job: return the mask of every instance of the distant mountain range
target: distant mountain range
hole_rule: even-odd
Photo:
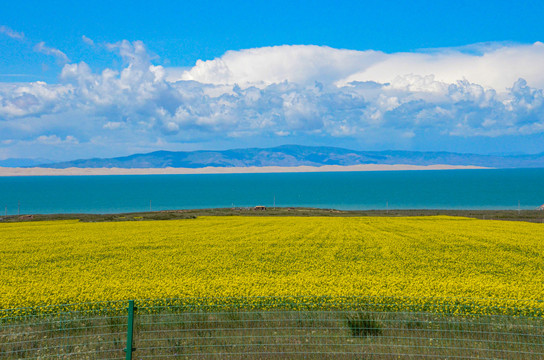
[[[290,167],[304,165],[313,166],[334,165],[387,164],[424,165],[442,164],[447,165],[467,165],[500,168],[523,168],[544,167],[544,153],[532,155],[484,155],[442,152],[392,151],[359,151],[333,147],[316,147],[293,145],[285,145],[272,148],[253,148],[218,151],[195,151],[185,152],[159,151],[143,154],[136,154],[124,157],[83,159],[56,163],[34,163],[15,165],[23,167],[37,166],[51,168],[67,168],[71,167],[84,168],[164,168],[168,167],[181,168],[223,167],[276,166]],[[6,164],[0,161],[0,166],[14,166]]]

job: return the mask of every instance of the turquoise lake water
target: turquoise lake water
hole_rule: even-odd
[[[0,215],[8,214],[65,213],[107,213],[144,211],[153,210],[204,208],[247,207],[258,205],[272,206],[275,198],[275,206],[290,207],[294,206],[346,209],[461,209],[518,209],[534,209],[544,203],[544,169],[487,169],[479,170],[398,171],[362,172],[248,174],[164,175],[82,176],[0,177]]]

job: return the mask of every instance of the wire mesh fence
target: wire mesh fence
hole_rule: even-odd
[[[427,311],[385,306],[389,304],[364,304],[335,306],[298,303],[297,307],[277,302],[272,306],[263,306],[259,302],[186,304],[178,301],[150,302],[136,302],[135,311],[131,312],[127,302],[93,304],[84,310],[72,310],[68,307],[45,308],[34,311],[9,310],[0,317],[0,359],[132,359],[187,358],[210,359],[221,358],[236,359],[331,358],[354,359],[420,359],[425,358],[448,359],[544,359],[544,320],[542,316],[491,314],[484,314],[465,311]],[[130,323],[133,319],[133,328],[131,332]]]
[[[127,302],[120,303],[97,303],[84,310],[75,310],[70,306],[56,306],[7,310],[0,311],[0,359],[57,359],[61,358],[86,359],[125,359],[124,347],[126,343],[127,327],[127,311],[122,311],[122,306],[126,307]]]

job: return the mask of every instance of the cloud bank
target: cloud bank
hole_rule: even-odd
[[[359,51],[300,45],[269,47],[226,52],[221,58],[197,62],[191,69],[171,68],[155,65],[144,43],[124,40],[104,47],[118,55],[124,64],[118,71],[111,68],[93,70],[84,62],[72,63],[63,52],[40,43],[34,49],[56,57],[64,65],[57,84],[38,83],[0,83],[0,129],[4,158],[11,152],[21,156],[22,149],[55,149],[59,153],[72,148],[74,156],[112,155],[163,148],[175,149],[184,144],[208,144],[219,143],[234,147],[250,144],[300,142],[336,146],[357,143],[360,147],[419,148],[442,150],[432,139],[440,138],[442,143],[459,139],[506,139],[501,142],[507,147],[509,138],[544,135],[544,44],[481,44],[460,48],[434,49],[420,52],[387,54],[379,51]]]
[[[340,50],[322,46],[279,46],[228,52],[220,58],[207,61],[198,61],[194,67],[179,74],[172,70],[171,80],[191,80],[212,84],[238,84],[242,86],[277,83],[284,81],[299,83],[310,83],[316,81],[335,84],[340,87],[355,81],[372,81],[382,83],[389,83],[400,77],[408,75],[433,76],[436,81],[452,84],[460,80],[464,80],[501,91],[505,90],[520,78],[530,79],[530,86],[544,88],[544,73],[541,65],[544,58],[544,43],[538,42],[531,45],[516,45],[482,44],[453,49],[437,49],[419,53],[403,53],[387,54],[377,51],[364,51]]]

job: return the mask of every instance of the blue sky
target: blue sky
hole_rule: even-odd
[[[542,90],[544,83],[544,25],[544,1],[339,1],[265,1],[154,1],[77,2],[71,1],[24,1],[0,3],[0,159],[16,157],[43,157],[57,160],[93,156],[114,156],[160,149],[186,150],[278,145],[288,143],[336,146],[373,150],[394,149],[497,153],[535,153],[544,151],[544,110]]]

